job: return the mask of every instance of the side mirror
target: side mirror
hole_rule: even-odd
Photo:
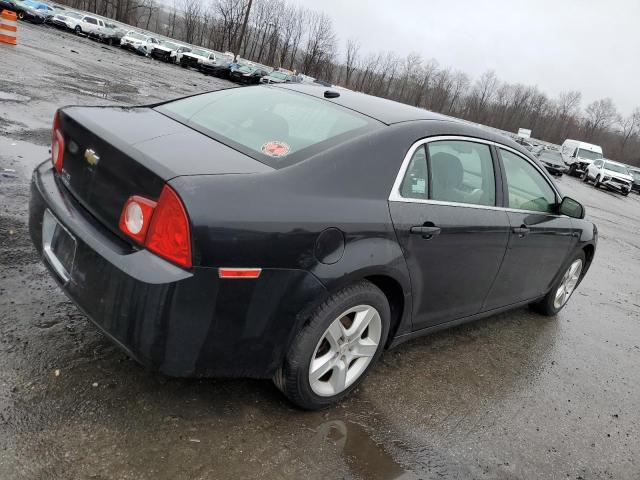
[[[584,206],[577,201],[569,197],[564,197],[561,202],[559,208],[559,213],[568,216],[572,218],[583,219],[585,216],[585,210]]]

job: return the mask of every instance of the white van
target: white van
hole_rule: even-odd
[[[564,162],[569,168],[568,175],[578,176],[582,175],[593,161],[603,158],[603,152],[600,146],[574,140],[567,139],[563,142],[561,150],[562,157]]]

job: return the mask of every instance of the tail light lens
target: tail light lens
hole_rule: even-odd
[[[64,155],[65,146],[64,139],[62,132],[60,128],[59,111],[56,111],[53,122],[52,135],[52,144],[51,148],[52,156],[52,162],[54,167],[58,173],[62,171]]]
[[[121,214],[119,224],[120,230],[135,240],[139,244],[144,245],[147,232],[150,225],[152,216],[157,203],[143,197],[137,196],[132,196],[126,202]]]
[[[177,194],[169,186],[165,185],[157,202],[138,196],[133,196],[128,199],[123,208],[120,219],[119,226],[124,233],[149,250],[166,259],[173,262],[182,267],[189,269],[192,265],[191,242],[188,217],[183,205]]]
[[[191,244],[189,224],[187,215],[181,201],[175,192],[169,186],[165,185],[162,191],[147,233],[145,245],[149,250],[188,269],[192,266]]]

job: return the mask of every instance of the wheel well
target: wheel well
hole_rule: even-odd
[[[383,275],[372,275],[364,278],[377,286],[385,295],[389,303],[391,316],[390,321],[390,327],[387,342],[387,347],[395,335],[403,315],[404,309],[404,295],[402,287],[396,280],[391,277]]]
[[[589,268],[595,253],[595,248],[593,245],[589,244],[584,247],[583,250],[585,254],[586,267],[583,271],[586,273],[587,269]]]

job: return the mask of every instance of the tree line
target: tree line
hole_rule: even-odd
[[[553,99],[535,86],[502,82],[493,71],[488,71],[474,79],[464,72],[440,65],[435,59],[425,59],[415,51],[402,56],[390,51],[365,52],[358,40],[351,38],[340,44],[330,17],[324,13],[289,4],[286,0],[173,0],[171,5],[153,0],[62,0],[71,7],[89,11],[184,42],[221,51],[233,51],[242,57],[260,63],[298,71],[319,79],[355,90],[513,132],[521,127],[531,129],[533,137],[555,143],[562,143],[567,137],[601,145],[607,157],[640,166],[640,106],[627,116],[620,115],[610,97],[594,101],[583,107],[581,92],[567,90]],[[237,45],[245,16],[250,5],[249,17],[241,44]]]

